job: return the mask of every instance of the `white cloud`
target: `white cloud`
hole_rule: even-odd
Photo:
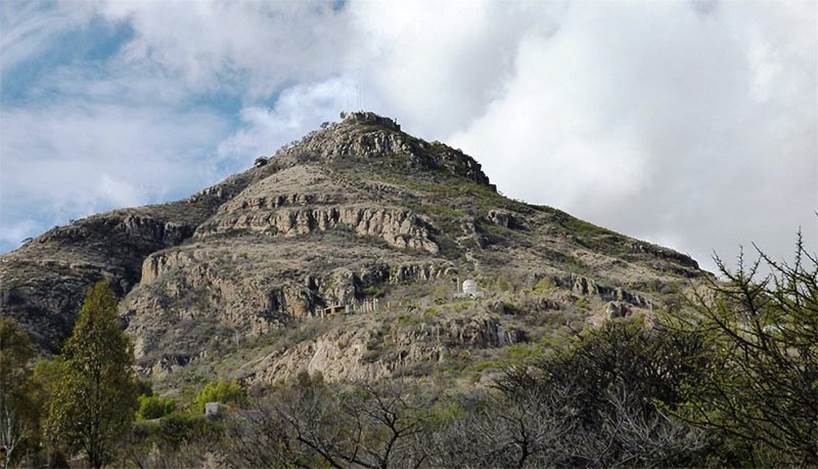
[[[526,32],[537,31],[547,34],[556,28],[556,19],[563,8],[559,3],[533,2],[496,2],[485,0],[436,2],[429,1],[384,3],[360,1],[351,3],[349,7],[355,33],[347,69],[361,84],[363,103],[393,114],[417,131],[432,137],[442,137],[464,126],[481,115],[491,101],[501,93],[512,70],[517,44]]]
[[[321,82],[299,85],[286,89],[282,92],[273,108],[251,106],[243,108],[240,113],[240,119],[243,125],[240,129],[219,145],[217,153],[221,158],[247,161],[256,156],[272,154],[281,145],[301,137],[308,132],[319,127],[322,122],[337,120],[340,111],[344,109],[354,94],[354,86],[349,82],[339,77]]]
[[[80,27],[86,23],[88,18],[83,12],[72,9],[55,9],[46,7],[43,3],[9,0],[0,3],[0,54],[0,70],[8,70],[18,64],[36,57],[52,45],[54,41],[58,39],[60,35],[72,29]]]
[[[705,262],[714,249],[729,256],[739,243],[757,242],[775,255],[789,255],[793,232],[800,223],[818,244],[818,147],[818,35],[814,2],[509,2],[475,1],[386,3],[353,0],[339,5],[323,2],[102,2],[64,5],[58,12],[31,10],[16,17],[14,34],[3,33],[2,43],[24,47],[10,57],[34,57],[54,37],[46,25],[60,31],[94,18],[131,26],[134,34],[119,54],[93,69],[79,63],[51,71],[51,79],[38,84],[41,96],[57,96],[69,102],[51,107],[4,110],[4,132],[18,137],[2,142],[4,183],[22,194],[46,193],[34,203],[56,203],[67,195],[83,199],[88,207],[160,198],[164,187],[187,187],[276,149],[345,109],[367,108],[396,117],[407,131],[451,142],[477,157],[502,191],[528,201],[552,205],[629,234],[671,244]],[[197,100],[228,97],[242,102],[237,115],[190,109]],[[65,182],[72,172],[108,175],[86,194],[76,195]],[[127,172],[118,151],[113,142],[129,143]],[[29,134],[41,112],[46,124],[32,139]],[[184,172],[193,160],[207,175]],[[224,121],[230,119],[237,128],[228,133]],[[21,154],[35,160],[24,166]],[[163,172],[155,181],[145,175]]]
[[[194,91],[231,91],[244,96],[263,98],[294,82],[322,77],[339,69],[344,55],[338,53],[346,34],[346,21],[330,2],[311,1],[295,2],[235,2],[231,1],[189,2],[138,2],[106,1],[97,3],[93,12],[111,21],[129,21],[137,35],[127,46],[121,58],[127,63],[145,66],[159,66],[163,72],[180,79]]]
[[[0,232],[0,242],[11,247],[15,247],[19,246],[21,242],[27,238],[32,237],[38,234],[42,227],[33,221],[31,220],[25,220],[15,223],[5,224]]]
[[[229,132],[227,126],[218,118],[193,111],[185,113],[169,112],[160,108],[137,108],[127,109],[103,105],[87,107],[76,101],[61,104],[27,109],[4,110],[0,131],[2,143],[2,170],[0,174],[0,220],[4,227],[31,226],[31,220],[24,217],[40,216],[36,223],[41,227],[112,208],[145,204],[192,192],[213,180],[213,168],[199,158]]]
[[[818,204],[816,89],[816,38],[814,5],[799,5],[805,11],[780,12],[788,7],[780,4],[752,5],[752,13],[739,4],[722,4],[706,16],[681,3],[666,2],[645,4],[579,3],[562,17],[559,31],[549,38],[532,33],[520,42],[513,76],[507,81],[505,91],[478,120],[451,137],[451,141],[480,158],[501,189],[526,200],[555,205],[601,224],[657,241],[673,239],[678,249],[690,252],[710,267],[709,256],[713,249],[730,256],[739,245],[755,240],[777,255],[788,255],[794,230],[802,224],[812,240],[818,233],[812,212]]]

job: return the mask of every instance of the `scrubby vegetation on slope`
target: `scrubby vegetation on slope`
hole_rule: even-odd
[[[724,279],[692,292],[683,310],[664,310],[651,328],[631,317],[608,320],[599,327],[587,327],[546,348],[509,347],[507,359],[488,387],[447,388],[405,377],[363,382],[325,381],[320,374],[300,373],[293,379],[275,385],[218,380],[175,398],[143,397],[137,412],[136,383],[128,369],[118,333],[110,330],[110,295],[99,288],[92,291],[64,355],[34,367],[24,333],[8,320],[0,322],[2,376],[0,433],[6,465],[58,464],[63,458],[83,457],[94,467],[105,463],[118,467],[520,467],[575,466],[590,467],[815,466],[818,460],[818,262],[799,242],[796,263],[789,265],[764,258],[774,274],[767,279],[757,278],[757,264],[732,271],[720,264]],[[114,344],[106,349],[122,359],[109,360],[93,391],[116,399],[103,399],[99,414],[117,424],[86,435],[56,421],[76,424],[87,415],[79,414],[65,422],[61,409],[72,408],[62,394],[93,384],[87,373],[103,351],[99,344]],[[218,412],[208,418],[203,415],[205,402],[222,402]],[[114,439],[113,429],[128,436]]]

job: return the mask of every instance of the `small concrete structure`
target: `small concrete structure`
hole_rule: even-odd
[[[475,280],[471,279],[467,279],[462,282],[462,287],[455,296],[457,298],[476,298],[483,297],[484,293],[480,291]]]
[[[221,407],[220,402],[206,402],[205,405],[205,416],[209,418],[214,418],[220,415]]]
[[[338,303],[339,304],[332,305],[323,309],[320,316],[321,318],[325,318],[329,316],[334,315],[342,311],[346,312],[349,309],[345,305]]]

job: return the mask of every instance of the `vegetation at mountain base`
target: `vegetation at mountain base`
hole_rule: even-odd
[[[490,386],[444,390],[407,377],[374,381],[327,381],[319,374],[301,373],[285,383],[259,386],[226,379],[206,383],[179,406],[174,398],[138,393],[129,345],[117,322],[114,297],[103,282],[89,292],[73,333],[62,354],[49,361],[37,360],[25,332],[8,319],[0,321],[2,372],[2,431],[5,466],[51,465],[80,460],[94,467],[307,467],[370,468],[407,467],[725,467],[816,467],[818,390],[818,260],[806,250],[799,235],[796,260],[788,264],[762,256],[748,267],[742,257],[735,272],[719,261],[722,279],[692,291],[682,311],[664,310],[650,328],[635,317],[618,318],[573,333],[557,346],[520,354],[503,365]],[[205,402],[231,403],[228,411],[204,417]],[[773,274],[759,278],[760,261],[765,263]]]
[[[138,407],[136,415],[138,420],[148,420],[157,419],[171,414],[176,408],[176,401],[170,398],[143,394],[138,397]]]
[[[207,383],[194,399],[194,408],[200,413],[205,412],[205,404],[209,402],[215,402],[225,404],[241,404],[245,401],[244,391],[236,380],[222,380]]]

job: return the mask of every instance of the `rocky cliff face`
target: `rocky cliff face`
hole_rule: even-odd
[[[257,162],[256,166],[177,203],[113,211],[49,230],[0,261],[0,295],[2,314],[20,320],[44,350],[56,351],[69,332],[86,289],[98,279],[107,279],[121,297],[121,314],[133,341],[142,371],[163,379],[193,373],[233,374],[249,381],[278,382],[302,371],[321,372],[331,379],[366,379],[455,367],[477,359],[493,360],[521,347],[534,346],[561,330],[630,315],[650,316],[652,309],[672,302],[688,280],[705,275],[690,257],[582,222],[560,211],[510,200],[497,193],[475,159],[443,144],[426,142],[403,133],[394,121],[369,113],[354,113]],[[475,279],[478,293],[464,293],[457,287],[464,279]]]

